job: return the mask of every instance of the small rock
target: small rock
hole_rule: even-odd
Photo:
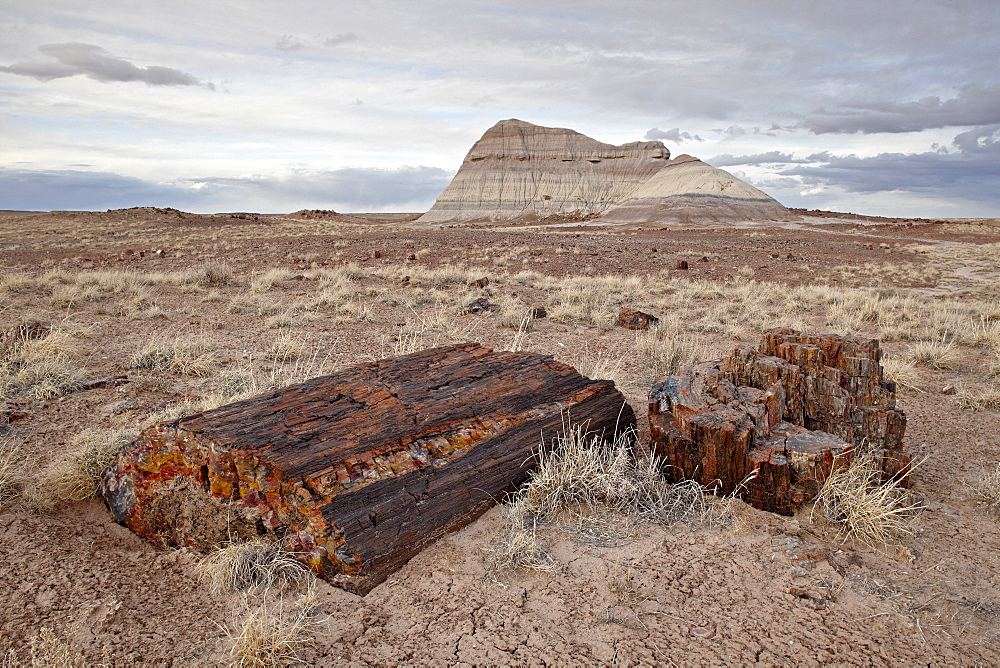
[[[547,312],[545,308],[541,306],[535,306],[530,309],[530,315],[532,319],[542,319],[547,317]]]
[[[690,630],[690,634],[695,637],[703,639],[710,639],[715,636],[716,630],[714,625],[709,624],[707,625],[691,627]]]
[[[703,256],[697,261],[700,263],[705,263],[709,262],[709,258],[708,260],[707,256]]]
[[[375,250],[372,255],[373,259],[380,259],[382,258],[382,254],[379,250]]]
[[[493,307],[485,297],[480,297],[471,302],[466,308],[466,312],[472,314],[480,313],[486,311],[491,310]]]
[[[137,410],[139,407],[138,403],[130,398],[121,402],[113,408],[113,414],[118,415]]]
[[[687,260],[678,260],[675,269],[680,270],[688,270],[689,266]]]
[[[417,259],[415,254],[410,254],[407,256],[407,260],[410,261],[414,261]]]
[[[647,330],[652,325],[658,324],[659,320],[656,316],[626,307],[621,307],[618,318],[618,324],[621,326],[631,330]]]

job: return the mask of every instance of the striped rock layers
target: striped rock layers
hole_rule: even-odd
[[[720,221],[754,219],[781,219],[788,216],[787,210],[770,196],[727,173],[685,154],[671,161],[668,149],[659,141],[629,143],[619,146],[604,144],[570,129],[542,127],[514,119],[497,122],[471,149],[455,177],[430,210],[417,222],[438,223],[473,221],[514,221],[529,222],[565,218],[600,218],[609,222],[686,221]]]

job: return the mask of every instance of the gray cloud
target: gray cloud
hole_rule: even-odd
[[[289,34],[285,34],[275,42],[275,48],[280,51],[289,52],[304,50],[307,46],[297,38]]]
[[[0,169],[0,208],[16,210],[97,210],[141,205],[156,206],[176,206],[180,203],[191,203],[177,188],[153,183],[136,178],[111,173],[74,170],[44,170]]]
[[[646,132],[644,139],[652,141],[655,140],[665,140],[680,143],[686,141],[695,141],[702,142],[704,141],[700,136],[685,132],[681,132],[678,127],[667,131],[660,130],[655,127]]]
[[[860,157],[856,155],[835,156],[825,152],[810,156],[811,164],[794,166],[780,171],[779,175],[799,177],[805,185],[837,186],[849,192],[862,193],[891,192],[911,192],[1000,205],[1000,192],[995,188],[1000,179],[1000,126],[991,126],[957,135],[953,143],[958,150],[954,151],[933,150],[921,153],[884,153],[869,157]]]
[[[713,166],[717,167],[721,167],[743,165],[757,165],[773,163],[786,163],[805,162],[794,158],[791,154],[778,151],[770,151],[770,152],[740,156],[736,156],[729,154],[721,154],[706,161]]]
[[[982,127],[958,134],[953,141],[953,145],[963,153],[989,153],[996,152],[1000,144],[1000,124],[996,124],[990,126]]]
[[[833,111],[819,110],[807,117],[806,126],[814,133],[899,133],[954,126],[1000,124],[1000,84],[989,86],[971,84],[962,87],[954,98],[943,100],[937,96],[926,97],[914,102],[853,102]]]
[[[113,173],[75,170],[46,170],[0,169],[0,209],[25,210],[97,210],[135,206],[162,206],[204,212],[232,210],[290,211],[302,208],[335,208],[350,211],[406,210],[425,211],[449,183],[453,174],[439,168],[402,166],[394,169],[348,168],[317,172],[300,171],[288,174],[233,178],[196,178],[167,183],[157,183]]]
[[[749,128],[736,125],[732,125],[727,128],[715,128],[711,131],[721,134],[727,135],[730,137],[738,137],[754,135],[776,136],[775,131],[785,129],[773,124],[768,130],[763,130],[759,127],[753,127]]]
[[[337,46],[358,40],[360,38],[353,32],[344,32],[346,33],[341,33],[328,37],[324,41],[324,46],[329,47]]]
[[[0,71],[31,77],[43,81],[80,75],[104,82],[142,82],[152,86],[189,86],[204,85],[192,75],[176,69],[159,66],[139,67],[126,60],[112,56],[106,50],[94,45],[73,42],[43,45],[38,49],[53,60],[20,62],[7,66],[0,66]],[[213,89],[213,84],[203,84]]]

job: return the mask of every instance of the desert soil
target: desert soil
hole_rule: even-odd
[[[415,216],[306,212],[285,216],[201,216],[168,210],[138,209],[99,213],[3,213],[0,224],[0,331],[32,318],[73,334],[81,349],[74,362],[88,380],[127,375],[131,382],[44,399],[10,396],[18,412],[0,430],[19,444],[21,468],[31,490],[0,512],[0,654],[27,663],[30,643],[45,627],[93,665],[216,665],[230,662],[230,633],[241,622],[241,601],[209,594],[194,551],[158,551],[114,522],[99,500],[45,505],[45,469],[60,462],[85,430],[136,430],[158,412],[190,397],[217,393],[234,373],[280,376],[324,371],[395,353],[405,344],[467,338],[495,347],[511,345],[519,317],[509,304],[546,307],[551,317],[535,321],[522,346],[616,379],[642,420],[650,380],[634,333],[610,324],[620,305],[637,306],[689,330],[711,355],[756,342],[762,328],[786,325],[883,337],[888,354],[904,359],[919,338],[876,318],[834,312],[835,302],[799,305],[794,313],[754,313],[731,301],[756,289],[780,296],[806,286],[868,296],[911,297],[931,306],[911,314],[914,332],[964,303],[978,305],[957,315],[975,329],[1000,319],[997,221],[906,221],[813,215],[789,224],[592,226],[583,220],[536,226],[415,227]],[[554,559],[552,570],[505,573],[497,580],[485,577],[487,554],[502,532],[503,512],[497,507],[461,531],[443,537],[363,599],[320,582],[320,613],[301,657],[309,665],[999,665],[1000,650],[1000,521],[978,504],[971,487],[1000,462],[997,411],[962,409],[958,395],[989,391],[991,348],[952,333],[952,360],[938,368],[920,366],[897,400],[908,416],[907,447],[925,460],[911,480],[928,507],[913,520],[914,535],[899,546],[871,548],[846,536],[809,507],[788,519],[737,503],[731,527],[652,526],[596,537],[553,524],[539,530]],[[201,341],[206,363],[199,375],[137,367],[132,358],[145,346],[185,338]],[[480,295],[508,309],[464,314],[462,306]],[[269,354],[277,340],[301,343],[298,361]],[[617,283],[634,285],[624,299],[608,287]],[[490,277],[485,290],[465,285],[479,276]],[[115,283],[122,273],[142,280]]]

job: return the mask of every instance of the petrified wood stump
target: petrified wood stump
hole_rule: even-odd
[[[813,498],[834,467],[847,465],[857,445],[878,449],[885,479],[896,477],[911,464],[912,455],[901,450],[906,418],[895,406],[895,385],[883,379],[879,342],[871,339],[831,336],[812,336],[785,329],[773,329],[764,334],[759,350],[738,347],[728,358],[698,364],[652,386],[649,409],[652,450],[664,460],[666,474],[673,479],[694,479],[722,494],[737,494],[757,508],[788,515]]]
[[[186,545],[205,550],[231,539],[269,535],[279,538],[320,576],[344,588],[364,595],[438,536],[468,523],[525,480],[539,446],[558,435],[567,416],[610,438],[635,423],[634,413],[610,381],[592,381],[551,357],[519,352],[495,352],[475,344],[463,344],[365,364],[334,374],[150,428],[120,454],[104,479],[103,494],[117,521],[161,547]]]

